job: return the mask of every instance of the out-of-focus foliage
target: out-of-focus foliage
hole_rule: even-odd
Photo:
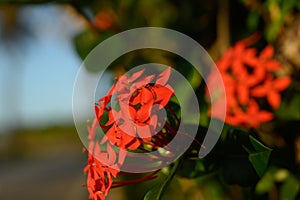
[[[191,0],[187,1],[173,0],[129,0],[123,1],[111,0],[93,1],[81,3],[68,1],[70,6],[86,20],[86,29],[74,37],[74,48],[83,60],[93,48],[102,41],[115,34],[128,29],[147,26],[156,26],[174,29],[191,37],[201,44],[211,55],[216,61],[220,60],[227,48],[237,42],[254,34],[261,36],[255,43],[251,43],[255,52],[261,52],[267,47],[272,45],[272,53],[266,53],[271,61],[276,60],[283,67],[271,73],[276,77],[289,77],[290,83],[278,91],[278,95],[267,95],[262,98],[252,97],[261,107],[254,109],[264,110],[272,114],[272,119],[265,120],[244,130],[239,127],[241,123],[226,125],[218,143],[210,154],[201,160],[197,157],[201,142],[205,134],[210,117],[208,113],[210,104],[205,97],[205,84],[190,64],[178,56],[155,50],[143,50],[126,54],[112,63],[109,69],[117,76],[137,65],[149,62],[158,62],[174,67],[188,79],[198,95],[201,111],[201,119],[197,138],[188,151],[175,163],[161,170],[156,180],[151,180],[151,185],[138,184],[126,187],[126,193],[129,199],[136,199],[142,196],[146,199],[202,199],[284,199],[288,200],[299,199],[300,177],[300,90],[300,62],[299,58],[300,40],[300,2],[295,0],[212,0]],[[231,63],[238,66],[237,58],[244,59],[239,48],[234,55],[229,57]],[[265,61],[263,56],[253,55],[250,50],[251,58]],[[249,104],[245,101],[245,105],[239,104],[240,109],[244,112]],[[246,63],[246,72],[253,75],[252,68]],[[257,120],[258,116],[254,115],[246,119],[250,121]],[[262,78],[258,84],[262,86],[267,78]],[[246,90],[240,90],[235,96],[241,95]],[[267,106],[271,101],[274,105],[272,109]],[[236,74],[235,81],[240,77]],[[228,74],[234,73],[229,69]]]
[[[295,60],[296,54],[292,50],[300,46],[300,41],[290,50],[286,36],[294,33],[293,25],[297,19],[300,6],[299,2],[291,0],[272,0],[262,1],[258,0],[228,1],[170,1],[166,0],[142,1],[95,1],[80,10],[89,22],[86,30],[75,37],[74,43],[78,53],[82,59],[100,42],[115,34],[128,29],[146,26],[156,26],[174,29],[183,32],[197,41],[207,49],[215,60],[219,59],[226,49],[235,42],[254,33],[262,36],[250,41],[244,40],[246,46],[252,45],[253,49],[248,51],[263,52],[261,56],[256,56],[250,52],[253,66],[260,62],[264,67],[265,58],[270,59],[272,73],[276,77],[290,77],[291,83],[280,90],[281,99],[274,99],[270,95],[267,100],[252,97],[260,105],[273,116],[260,125],[250,126],[247,131],[228,126],[224,131],[219,142],[212,152],[205,159],[197,159],[197,153],[199,146],[196,141],[178,162],[163,170],[162,178],[158,179],[155,187],[147,192],[145,190],[145,199],[159,199],[171,196],[174,185],[185,188],[181,184],[182,180],[189,180],[192,185],[196,185],[203,193],[198,193],[192,190],[181,191],[182,198],[194,198],[198,195],[203,196],[210,194],[210,199],[231,198],[247,198],[246,196],[259,199],[274,198],[273,192],[278,190],[281,199],[295,199],[299,192],[299,180],[295,157],[298,153],[294,148],[295,143],[290,140],[300,134],[296,132],[291,136],[286,136],[285,128],[278,128],[278,126],[290,126],[286,130],[294,129],[293,123],[285,123],[289,120],[294,120],[299,123],[300,111],[300,95],[299,91],[300,69]],[[121,57],[111,65],[110,69],[118,76],[131,67],[147,62],[158,62],[170,65],[186,76],[197,92],[201,109],[201,126],[197,138],[201,142],[206,132],[206,128],[209,118],[207,114],[209,107],[204,95],[205,85],[198,74],[194,72],[193,67],[178,57],[163,52],[151,50],[143,50],[130,53]],[[204,189],[200,180],[204,179],[211,184]],[[239,62],[233,57],[225,53],[233,64]],[[246,58],[238,54],[240,50],[237,46],[236,58],[242,59]],[[248,64],[244,62],[249,74],[254,74]],[[265,106],[268,102],[272,103],[273,110]],[[227,191],[239,191],[240,196],[232,193]],[[248,120],[256,120],[256,116],[252,115]],[[259,83],[260,88],[264,83],[264,77]],[[240,185],[240,188],[231,188],[231,185]],[[243,96],[242,91],[238,91],[238,95]],[[177,191],[176,199],[181,199]],[[299,34],[292,37],[300,38]],[[240,109],[246,109],[244,104]],[[176,171],[176,177],[171,181],[173,177]],[[215,189],[215,194],[209,193]],[[241,73],[243,69],[235,71]],[[280,63],[281,67],[275,67]],[[285,157],[289,153],[294,154]],[[166,188],[170,183],[170,189]],[[134,194],[130,193],[132,199]],[[248,190],[249,186],[253,190]]]
[[[258,0],[243,0],[243,2],[246,6],[250,8],[250,11],[248,16],[247,23],[248,27],[252,30],[256,30],[260,24],[264,24],[266,26],[265,33],[266,39],[270,42],[274,42],[284,27],[285,24],[291,22],[294,14],[299,11],[300,7],[299,1],[291,0],[268,0],[264,1]]]
[[[282,184],[282,186],[279,192],[280,199],[291,200],[292,200],[296,199],[299,192],[300,187],[299,182],[296,177],[287,170],[286,169],[282,169],[275,167],[271,167],[257,184],[255,189],[257,193],[258,194],[262,195],[267,193],[275,189],[276,188],[276,184]]]

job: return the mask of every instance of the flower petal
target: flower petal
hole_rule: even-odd
[[[281,91],[286,89],[290,84],[291,82],[291,78],[287,76],[285,77],[277,78],[274,82],[274,87],[277,91]]]
[[[237,93],[239,102],[243,105],[247,104],[249,100],[249,89],[243,85],[239,85],[237,88]]]
[[[108,160],[108,164],[111,165],[115,163],[117,155],[116,157],[116,153],[109,143],[107,143],[107,147],[106,151],[107,149]]]
[[[269,91],[268,96],[267,94],[267,99],[269,103],[272,107],[274,109],[278,108],[281,102],[281,98],[280,94],[275,91],[271,91],[273,90]]]
[[[135,119],[137,123],[138,122],[143,122],[148,121],[146,120],[150,118],[151,108],[152,110],[153,101],[152,101],[148,103],[143,105],[137,110]]]
[[[130,103],[134,105],[139,104],[139,103],[143,105],[144,104],[146,104],[153,100],[154,96],[153,93],[147,88],[143,87],[139,89],[138,88],[136,96],[133,97],[130,101]]]
[[[151,76],[147,76],[140,79],[132,83],[132,85],[131,85],[129,90],[130,92],[128,93],[133,94],[135,91],[136,90],[145,86],[150,83],[151,83],[151,82],[154,78],[155,76],[153,75],[149,75]]]
[[[259,86],[258,86],[251,90],[251,95],[255,97],[260,97],[258,98],[264,97],[266,96],[268,92],[267,88],[263,85]]]
[[[105,104],[103,103],[99,105],[95,105],[94,110],[96,116],[98,120],[100,120],[104,112],[105,106]]]
[[[119,151],[118,163],[119,165],[123,165],[124,162],[127,154],[127,151],[126,150],[121,148]]]
[[[262,50],[260,54],[260,58],[265,59],[270,59],[272,58],[274,54],[274,50],[273,46],[269,45],[267,46]]]
[[[171,73],[171,69],[169,66],[168,68],[158,75],[156,82],[156,84],[163,85],[165,85],[169,79]]]
[[[258,115],[257,116],[257,117],[260,123],[261,122],[267,122],[273,119],[274,116],[273,115],[271,112],[264,111],[260,111]]]
[[[268,60],[268,61],[264,63],[265,68],[269,71],[272,72],[279,70],[283,67],[282,66],[278,61],[274,60]]]
[[[255,100],[251,100],[248,104],[247,113],[252,115],[254,118],[255,116],[258,112],[259,111],[259,107],[256,101]]]
[[[143,69],[141,70],[137,72],[136,72],[128,78],[128,82],[131,82],[139,78],[140,78],[140,76],[144,73],[145,69]]]
[[[145,140],[146,140],[150,141],[152,137],[152,134],[153,130],[151,130],[151,126],[150,125],[146,125],[144,126],[137,126],[137,133],[139,137]]]
[[[111,107],[108,111],[108,119],[110,119],[106,122],[105,126],[108,126],[114,123],[115,122],[114,113],[112,112],[114,112],[112,108]]]
[[[160,105],[159,109],[160,108],[162,108],[166,106],[170,99],[174,94],[174,90],[170,87],[172,86],[167,85],[165,86],[157,86],[153,89],[155,93],[155,98],[156,96],[155,103],[161,104]]]
[[[136,138],[134,138],[128,145],[127,143],[127,148],[131,150],[136,150],[141,144],[141,142]]]
[[[238,59],[240,58],[234,58],[237,59],[233,61],[232,66],[232,71],[235,77],[242,77],[246,76],[247,72],[247,71],[241,60]]]
[[[252,75],[248,76],[246,80],[245,80],[247,85],[250,87],[251,87],[257,84],[263,80],[264,80],[265,76],[266,76],[266,72],[264,68],[260,66],[258,66],[255,70],[254,68],[254,73]]]

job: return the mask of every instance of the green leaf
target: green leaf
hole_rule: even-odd
[[[275,112],[277,118],[288,120],[300,120],[300,103],[299,105],[300,99],[300,93],[295,90],[293,90],[290,92],[294,94],[293,95],[291,98],[292,99],[283,99],[283,100],[279,108]]]
[[[266,29],[266,38],[268,41],[269,42],[274,42],[274,41],[276,38],[279,32],[282,25],[282,20],[278,20],[276,21],[275,21],[268,25]]]
[[[144,200],[159,200],[161,198],[160,195],[160,188],[163,186],[159,185],[157,186],[156,186],[148,192],[146,194],[144,198]]]
[[[272,191],[276,186],[281,185],[279,195],[279,199],[284,200],[292,200],[297,199],[297,196],[299,192],[300,186],[300,184],[296,177],[290,172],[286,169],[282,168],[278,168],[273,166],[268,169],[268,170],[256,186],[255,190],[258,195],[260,195],[268,193]]]
[[[148,191],[144,197],[144,200],[161,200],[163,194],[170,183],[175,175],[175,173],[180,164],[182,160],[182,158],[179,158],[174,164],[170,172],[165,180],[165,181],[160,184],[159,184],[149,191]]]
[[[264,145],[248,133],[244,131],[236,129],[229,129],[227,134],[226,143],[224,147],[224,153],[225,153],[223,161],[221,163],[221,175],[224,181],[230,184],[238,184],[244,186],[252,186],[256,184],[260,177],[262,177],[267,169],[270,157],[271,152],[272,150]]]
[[[266,193],[270,191],[275,185],[274,175],[277,169],[271,168],[260,180],[256,186],[255,188],[255,192],[259,195],[265,194]]]
[[[280,199],[283,200],[292,200],[296,199],[297,195],[299,192],[299,186],[300,188],[299,182],[291,173],[287,178],[285,182],[283,184],[280,191]]]
[[[283,2],[282,0],[281,11],[282,9],[281,13],[282,11],[282,16],[285,16],[291,12],[293,8],[297,7],[297,1],[293,0],[284,0]]]
[[[253,137],[250,134],[249,138],[251,143],[255,150],[256,151],[249,154],[249,159],[258,175],[260,176],[258,177],[262,177],[267,169],[271,153],[272,150],[269,148],[265,146]]]
[[[272,166],[271,166],[260,180],[256,186],[255,188],[255,192],[259,195],[261,195],[265,194],[269,192],[274,188],[276,187],[276,183],[281,183],[285,181],[289,175],[289,171],[283,168],[280,168]]]
[[[270,158],[271,151],[263,151],[265,152],[253,153],[249,155],[249,159],[258,175],[261,177],[263,176],[268,166],[269,156]]]
[[[296,1],[296,6],[295,4],[296,8],[300,9],[300,1]]]
[[[204,158],[205,159],[185,159],[182,163],[181,167],[178,170],[177,174],[178,176],[191,179],[195,178],[211,173],[215,167],[214,164],[215,164]]]
[[[228,129],[227,136],[225,140],[224,151],[223,149],[224,154],[220,164],[220,174],[222,179],[228,184],[237,184],[243,186],[252,186],[256,184],[259,178],[253,166],[248,157],[250,152],[256,151],[255,150],[251,143],[249,138],[249,134],[243,131],[236,129],[232,128]]]
[[[81,59],[85,59],[85,58],[90,52],[99,42],[99,34],[94,31],[88,29],[76,35],[74,38],[75,47],[78,54],[81,58]]]
[[[247,25],[250,30],[254,30],[257,29],[259,22],[260,17],[259,13],[255,11],[251,11],[248,16],[247,21]]]

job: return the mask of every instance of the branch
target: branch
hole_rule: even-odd
[[[231,3],[227,0],[219,0],[218,3],[219,5],[217,17],[217,37],[219,49],[219,53],[221,54],[229,47],[230,43],[229,18],[229,3]]]
[[[217,37],[215,42],[212,46],[209,52],[213,59],[218,59],[230,45],[230,27],[229,20],[230,22],[229,15],[229,7],[230,1],[228,0],[218,0],[218,7],[217,16],[216,27]]]
[[[0,5],[3,4],[39,4],[50,3],[65,4],[70,3],[75,4],[73,3],[77,4],[81,4],[84,3],[84,0],[0,0]]]

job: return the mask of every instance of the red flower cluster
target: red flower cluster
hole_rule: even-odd
[[[111,187],[124,185],[154,178],[155,172],[141,179],[137,180],[113,182],[113,178],[117,177],[126,158],[127,150],[135,150],[139,149],[145,151],[144,144],[150,145],[154,148],[166,142],[163,138],[160,137],[160,133],[167,134],[174,134],[173,126],[167,126],[168,122],[164,125],[160,122],[158,113],[160,109],[165,108],[174,93],[170,86],[167,83],[171,70],[168,68],[156,77],[153,75],[143,76],[144,70],[139,71],[128,77],[124,75],[118,78],[116,82],[112,87],[108,94],[99,100],[95,107],[95,112],[96,116],[91,127],[88,127],[89,150],[88,159],[88,164],[84,170],[88,173],[87,186],[90,194],[90,198],[94,200],[105,199]],[[101,129],[106,133],[99,139],[97,129]],[[114,146],[118,147],[120,151],[115,151]],[[109,120],[104,120],[107,115]],[[157,134],[153,135],[159,130]]]
[[[227,107],[226,122],[233,125],[242,126],[249,129],[250,127],[257,128],[261,123],[269,121],[273,119],[273,113],[261,109],[258,100],[261,98],[265,98],[273,110],[274,109],[278,108],[281,102],[281,97],[280,92],[286,89],[289,85],[291,81],[290,77],[276,77],[274,73],[282,68],[281,64],[273,58],[274,52],[274,48],[270,45],[266,46],[257,56],[257,50],[254,48],[250,48],[246,39],[238,42],[231,48],[226,51],[222,57],[216,64],[220,72],[223,79],[226,92]],[[210,74],[208,84],[214,84],[214,74]],[[212,102],[212,106],[218,107],[219,102]]]

